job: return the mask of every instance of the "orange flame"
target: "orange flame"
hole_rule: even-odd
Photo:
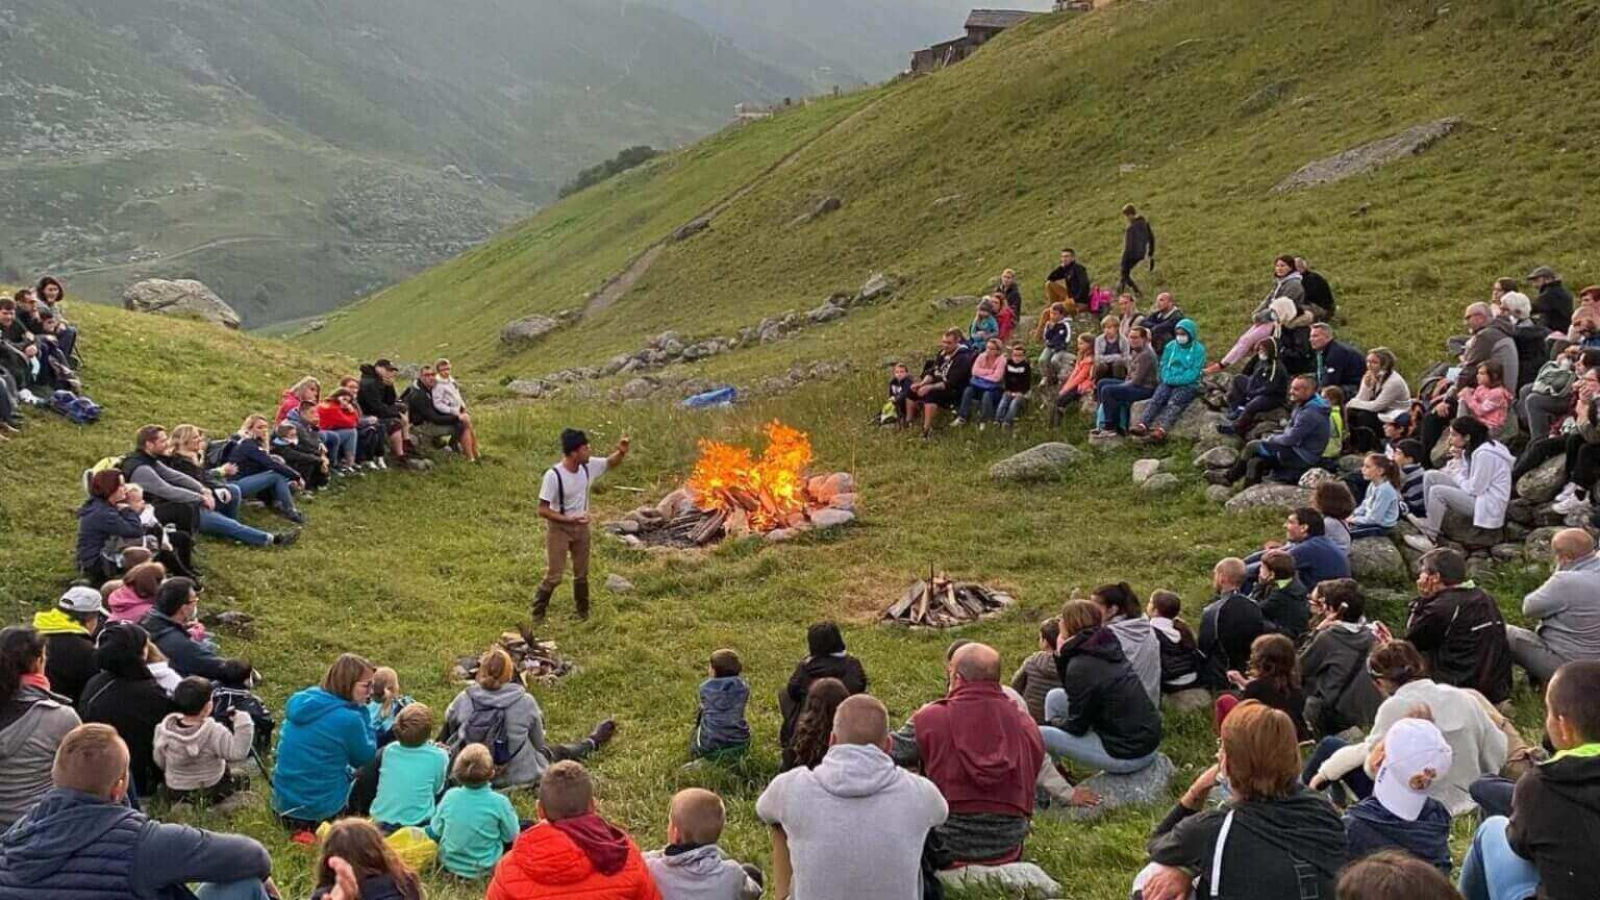
[[[700,441],[701,454],[692,471],[687,483],[698,507],[706,511],[723,510],[731,513],[744,512],[753,530],[766,531],[782,527],[790,516],[806,509],[806,470],[814,457],[808,434],[774,420],[765,427],[768,443],[760,459],[756,460],[749,449],[707,440]]]

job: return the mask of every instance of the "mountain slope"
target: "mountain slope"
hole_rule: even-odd
[[[86,296],[113,300],[125,284],[144,275],[199,275],[240,308],[250,326],[316,312],[467,248],[537,202],[547,201],[572,173],[631,144],[674,146],[728,122],[735,103],[801,96],[807,84],[674,13],[640,3],[603,0],[516,0],[287,2],[20,0],[0,12],[0,203],[30,212],[0,224],[1,268],[62,271]]]

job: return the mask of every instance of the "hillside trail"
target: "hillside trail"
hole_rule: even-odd
[[[690,222],[703,221],[708,224],[728,208],[752,192],[770,177],[794,164],[809,149],[823,139],[854,122],[877,107],[886,97],[880,97],[859,110],[817,133],[698,215],[691,218]],[[609,279],[584,307],[583,316],[587,317],[607,309],[627,294],[648,271],[673,239],[671,233],[649,245],[631,260],[623,271]]]

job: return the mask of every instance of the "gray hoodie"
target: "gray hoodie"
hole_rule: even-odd
[[[921,855],[928,830],[945,822],[949,808],[935,785],[924,777],[901,770],[880,747],[861,745],[834,745],[815,769],[797,768],[776,776],[759,798],[755,812],[763,822],[785,829],[793,873],[791,900],[841,900],[845,898],[871,898],[875,900],[921,900]]]
[[[9,703],[0,704],[0,830],[10,826],[52,787],[51,773],[57,748],[68,732],[81,723],[69,700],[31,685],[23,685]]]
[[[216,786],[227,775],[228,763],[242,763],[249,755],[254,737],[254,723],[243,709],[234,709],[232,730],[215,719],[207,718],[196,726],[185,724],[180,713],[169,713],[157,727],[153,736],[153,760],[165,771],[164,780],[169,788],[176,791],[199,790]]]
[[[645,854],[645,861],[663,900],[755,900],[763,894],[763,888],[748,876],[740,864],[725,857],[718,845],[710,844],[672,855],[663,850]]]
[[[1524,597],[1523,614],[1538,621],[1537,632],[1551,651],[1566,660],[1600,659],[1600,555],[1591,555],[1555,572],[1538,589]]]
[[[1144,616],[1134,619],[1116,617],[1108,623],[1150,699],[1159,709],[1161,693],[1161,665],[1160,646],[1150,620]]]
[[[445,717],[448,731],[457,735],[470,719],[474,708],[504,708],[507,745],[513,755],[493,780],[493,787],[498,788],[536,785],[551,764],[544,732],[542,711],[533,697],[519,684],[512,682],[491,691],[475,683],[456,696],[447,709]]]

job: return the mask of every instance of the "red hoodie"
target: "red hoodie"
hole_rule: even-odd
[[[629,836],[594,813],[552,823],[546,820],[520,834],[511,851],[498,864],[485,900],[542,900],[555,897],[564,900],[662,900],[640,852]]]
[[[320,427],[324,430],[337,430],[356,429],[359,424],[359,416],[354,412],[346,410],[338,401],[330,399],[319,404],[318,409]]]
[[[925,705],[912,718],[924,775],[938,787],[948,803],[952,815],[983,813],[1032,817],[1034,805],[1034,785],[1045,754],[1038,727],[1005,693],[998,683],[962,683],[945,698]]]

